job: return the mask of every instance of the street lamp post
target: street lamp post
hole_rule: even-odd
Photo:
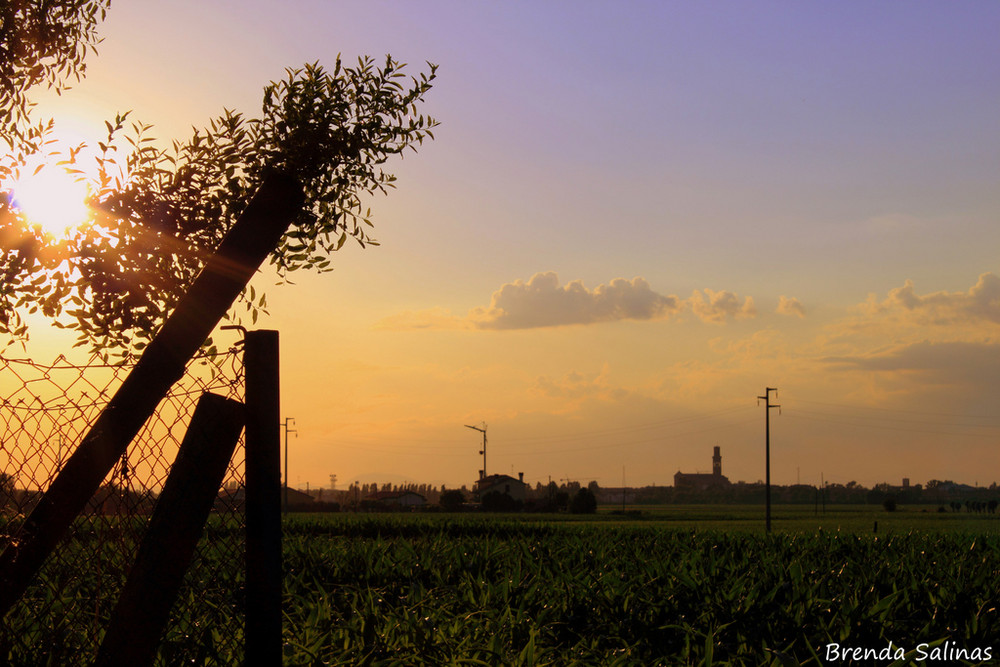
[[[288,467],[288,439],[289,433],[297,434],[297,430],[290,430],[289,425],[294,423],[294,418],[287,417],[281,425],[284,429],[285,433],[284,440],[284,478],[283,501],[283,512],[287,514],[288,508],[288,490],[289,486]]]

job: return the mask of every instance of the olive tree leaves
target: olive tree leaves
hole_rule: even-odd
[[[356,67],[344,67],[339,59],[329,75],[317,63],[288,73],[288,78],[264,88],[263,119],[256,124],[256,134],[262,138],[262,164],[294,173],[305,186],[307,207],[272,259],[282,275],[303,268],[329,269],[329,254],[340,248],[350,236],[362,246],[377,244],[365,229],[372,226],[370,209],[365,208],[363,196],[393,188],[396,178],[382,169],[389,157],[417,147],[426,138],[432,138],[436,120],[419,114],[418,107],[436,75],[436,65],[429,65],[429,72],[408,79],[403,66],[387,56],[383,67],[376,67],[371,59],[360,59]]]
[[[388,56],[380,67],[368,56],[347,67],[339,57],[330,72],[317,63],[286,71],[286,79],[265,86],[261,118],[250,118],[229,109],[185,141],[163,148],[150,135],[150,126],[129,122],[127,113],[107,123],[107,138],[100,143],[92,191],[93,218],[67,239],[33,238],[23,225],[14,233],[17,212],[8,207],[0,212],[0,267],[7,280],[0,290],[0,333],[27,335],[20,312],[43,311],[58,326],[77,331],[79,345],[89,345],[93,350],[127,357],[147,343],[249,201],[268,170],[281,170],[297,176],[306,193],[306,205],[270,259],[281,279],[300,269],[331,270],[330,255],[352,239],[363,247],[376,244],[369,234],[372,224],[366,198],[394,187],[395,177],[383,169],[389,158],[432,138],[437,121],[417,111],[436,76],[436,65],[414,77],[405,73],[406,66]],[[248,289],[239,308],[255,321],[267,298]],[[77,153],[71,149],[59,162],[76,170]]]
[[[0,182],[12,178],[30,155],[49,150],[52,122],[34,122],[31,112],[34,105],[28,96],[32,88],[43,85],[60,93],[68,87],[67,80],[81,80],[86,70],[85,58],[98,45],[97,26],[105,17],[111,0],[20,0],[0,3],[0,142],[3,146],[0,162]],[[46,274],[57,262],[54,253],[45,251],[39,232],[18,224],[7,197],[0,195],[0,333],[21,339],[27,335],[27,326],[14,304],[27,305],[17,297],[19,286],[26,284],[38,293],[34,308],[53,315],[68,292],[64,279],[49,285]]]
[[[37,145],[42,135],[37,125],[33,127],[30,121],[31,104],[27,91],[39,85],[45,85],[59,92],[66,88],[65,82],[71,78],[78,81],[84,76],[86,68],[85,59],[98,43],[97,26],[105,17],[111,0],[14,0],[0,3],[0,126],[2,139],[9,149],[16,149],[23,141]]]

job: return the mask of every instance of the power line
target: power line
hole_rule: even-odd
[[[708,432],[741,426],[751,423],[756,422],[756,417],[738,422],[716,425],[691,431],[687,431],[638,440],[623,441],[612,443],[568,448],[530,452],[520,452],[520,456],[537,454],[538,455],[607,449],[655,443],[661,444],[668,443],[681,438]]]
[[[964,413],[946,412],[931,412],[924,410],[909,410],[897,408],[888,408],[868,405],[856,404],[835,403],[815,401],[792,397],[792,402],[794,402],[853,410],[864,410],[882,412],[891,412],[924,416],[938,416],[948,418],[955,418],[960,417],[976,419],[997,420],[998,416],[996,414],[990,415],[980,415]]]
[[[837,415],[829,415],[806,411],[797,410],[793,412],[789,412],[788,417],[794,420],[812,421],[835,424],[856,428],[886,430],[899,432],[968,437],[995,437],[996,433],[984,432],[967,432],[925,428],[928,425],[948,426],[948,424],[936,424],[932,422],[919,422],[912,428],[888,424],[882,424],[871,421],[857,421]],[[964,427],[976,429],[1000,429],[1000,426],[984,425],[954,425],[960,428]]]
[[[756,422],[757,418],[753,417],[748,419],[666,434],[635,440],[619,440],[614,442],[553,449],[534,449],[530,451],[518,451],[512,452],[519,457],[543,456],[553,454],[610,449],[651,444],[674,444],[677,440],[708,432],[740,427]],[[339,447],[376,453],[399,454],[408,454],[426,456],[431,449],[435,456],[447,456],[466,457],[465,443],[458,443],[453,447],[442,447],[430,448],[411,441],[392,446],[387,440],[369,441],[374,443],[370,445],[363,441],[336,439],[335,443]],[[553,438],[553,443],[571,440],[571,436]]]
[[[512,437],[505,440],[505,449],[517,450],[518,446],[536,446],[540,444],[552,444],[564,442],[576,442],[610,436],[635,433],[684,424],[753,410],[753,406],[741,406],[736,408],[732,408],[656,421],[634,426],[627,426],[557,435]],[[425,437],[412,437],[407,434],[405,443],[421,445],[423,451],[451,452],[466,446],[466,440]],[[337,439],[337,443],[352,443],[358,447],[364,447],[366,442],[378,446],[388,444],[389,436],[369,436],[362,433],[346,439]],[[655,438],[629,442],[641,443],[650,442],[660,442],[661,438]],[[729,424],[718,426],[711,426],[708,430],[727,427]],[[702,432],[701,431],[685,431],[684,435]],[[747,422],[736,422],[740,424]]]
[[[579,433],[554,436],[530,436],[514,437],[506,441],[512,444],[528,444],[540,442],[553,442],[577,440],[585,437],[589,438],[651,430],[696,421],[752,410],[752,406],[742,406],[736,408],[732,408],[656,421],[637,426],[625,426]]]

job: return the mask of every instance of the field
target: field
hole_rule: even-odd
[[[891,513],[876,505],[836,505],[820,508],[804,505],[785,505],[777,504],[772,506],[772,530],[776,533],[793,533],[837,530],[861,534],[877,532],[883,534],[895,532],[957,532],[1000,535],[1000,515],[979,514],[966,512],[938,512],[938,505],[907,506]],[[623,519],[653,524],[660,527],[680,529],[763,532],[765,525],[765,511],[763,506],[753,505],[662,505],[627,507],[625,517],[620,516],[617,508],[602,507],[600,513],[588,520],[623,523]],[[557,515],[567,520],[580,520],[578,515]]]
[[[921,662],[976,665],[1000,654],[1000,622],[995,593],[1000,572],[1000,519],[994,516],[936,513],[936,507],[889,513],[871,508],[829,508],[825,516],[806,508],[775,507],[775,534],[763,535],[762,508],[665,507],[627,518],[604,513],[589,518],[461,515],[299,515],[286,521],[286,664],[464,664],[515,665],[834,664],[830,646],[876,650],[891,658],[874,664]]]
[[[1000,517],[912,508],[892,513],[871,506],[830,507],[825,514],[810,507],[774,506],[774,534],[764,535],[763,507],[715,506],[663,506],[619,515],[604,507],[597,515],[378,514],[300,514],[284,519],[284,652],[286,665],[613,665],[983,664],[1000,655],[1000,620],[996,593],[1000,576]],[[15,613],[4,621],[0,662],[14,665],[89,664],[115,599],[126,551],[95,528],[59,563],[52,564]],[[242,576],[231,545],[241,539],[239,530],[213,520],[203,549],[162,643],[157,665],[229,665],[242,663]]]

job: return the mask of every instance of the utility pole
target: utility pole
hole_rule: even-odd
[[[826,486],[824,477],[821,471],[821,491],[822,511],[825,516],[826,510],[826,499],[825,490]]]
[[[622,477],[622,514],[624,517],[625,511],[625,467],[623,464]]]
[[[285,433],[284,438],[284,478],[283,501],[283,512],[287,514],[288,508],[288,490],[289,486],[288,467],[288,439],[289,433],[293,433],[297,435],[297,430],[293,430],[289,429],[290,423],[294,423],[294,418],[287,417],[281,425],[284,429]]]
[[[770,409],[778,407],[780,415],[780,405],[775,405],[770,403],[770,394],[773,390],[777,395],[777,388],[765,387],[765,396],[758,396],[758,406],[760,400],[764,400],[766,409],[765,414],[765,488],[766,514],[766,532],[771,533],[771,503],[770,480],[770,444],[769,421]]]
[[[481,479],[485,479],[487,474],[486,467],[486,460],[487,438],[486,432],[487,428],[487,424],[484,421],[481,428],[476,426],[464,425],[468,428],[481,432],[483,436],[483,445],[482,449],[479,453],[483,456],[483,468],[481,472]]]

